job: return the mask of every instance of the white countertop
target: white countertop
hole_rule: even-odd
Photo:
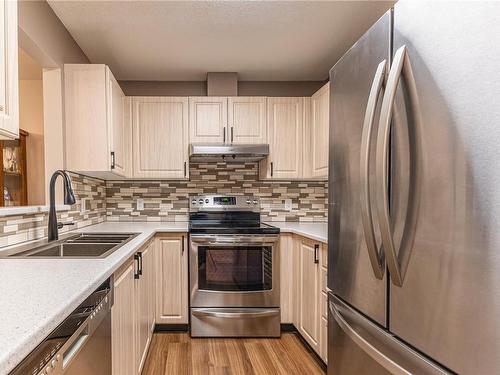
[[[278,227],[282,233],[292,233],[307,237],[320,242],[327,243],[328,239],[328,227],[327,223],[315,223],[293,222],[274,222],[265,222],[266,224]]]
[[[117,223],[108,222],[80,229],[78,232],[128,232],[141,234],[104,259],[0,259],[0,374],[7,374],[53,330],[94,290],[143,244],[157,232],[187,232],[188,222],[168,223],[147,223],[143,222]]]
[[[0,374],[7,374],[46,337],[67,316],[94,290],[103,282],[141,246],[156,233],[167,232],[188,232],[188,222],[160,222],[156,223],[136,222],[106,222],[77,230],[76,232],[107,232],[140,233],[138,236],[104,259],[0,259]],[[327,242],[327,223],[268,222],[268,224],[279,227],[282,232],[294,233],[323,242]]]

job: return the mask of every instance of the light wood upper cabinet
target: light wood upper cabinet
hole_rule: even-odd
[[[283,98],[275,97],[269,97],[267,101],[268,133],[268,140],[270,148],[270,154],[267,158],[260,162],[260,178],[285,179],[296,179],[301,177],[303,165],[302,159],[303,151],[303,141],[304,111],[305,99],[301,97],[287,97]]]
[[[298,243],[299,269],[298,279],[299,281],[299,295],[298,324],[297,328],[304,338],[318,354],[320,351],[320,331],[321,305],[320,301],[321,291],[321,282],[320,284],[321,273],[319,260],[321,248],[319,244],[311,240],[301,237]]]
[[[4,1],[0,2],[0,95],[0,139],[14,139],[19,137],[19,114],[18,79],[18,28],[17,1]]]
[[[65,118],[66,168],[72,171],[79,172],[101,178],[125,177],[128,173],[126,159],[129,148],[129,135],[125,130],[126,107],[124,94],[107,66],[100,64],[65,64],[64,69],[65,91]]]
[[[107,75],[108,93],[107,97],[109,102],[107,106],[110,126],[110,136],[111,168],[118,174],[125,177],[127,170],[126,156],[130,155],[130,151],[127,147],[129,144],[125,124],[127,107],[125,96],[115,77],[110,73]]]
[[[137,368],[136,361],[136,345],[134,337],[136,323],[135,318],[136,303],[135,298],[134,262],[130,262],[124,267],[123,271],[115,274],[114,287],[114,302],[111,313],[112,327],[111,337],[112,339],[112,375],[134,374]]]
[[[191,143],[224,143],[228,141],[227,126],[227,105],[228,101],[227,97],[189,97],[189,137]]]
[[[229,97],[228,100],[228,142],[235,144],[262,144],[267,143],[267,138],[266,107],[267,101],[265,97]]]
[[[133,178],[183,179],[188,177],[189,170],[188,166],[189,160],[188,150],[189,146],[188,127],[188,97],[133,97],[132,102],[133,153]]]
[[[309,137],[308,147],[306,147],[306,153],[304,173],[306,178],[316,178],[327,179],[328,175],[329,129],[329,112],[330,90],[330,85],[328,82],[311,97],[310,106],[310,112],[309,121],[306,128],[307,133],[304,137]]]
[[[156,286],[157,290],[156,295],[156,324],[188,324],[188,264],[187,237],[184,235],[173,235],[165,235],[157,238],[156,265],[157,269]]]

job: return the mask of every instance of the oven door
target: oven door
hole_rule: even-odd
[[[190,239],[190,269],[191,307],[279,307],[279,262],[278,235],[195,235],[191,234]]]

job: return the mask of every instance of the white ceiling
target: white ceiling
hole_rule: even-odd
[[[263,80],[275,81],[286,80],[322,80],[327,78],[329,69],[342,55],[394,2],[389,1],[154,1],[74,1],[48,0],[49,4],[92,63],[107,63],[119,80],[204,80],[207,72],[238,72],[239,79],[256,81]]]

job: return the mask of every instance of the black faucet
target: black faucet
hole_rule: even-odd
[[[62,226],[58,225],[57,220],[55,204],[55,183],[58,176],[63,176],[64,194],[64,205],[71,205],[76,203],[76,199],[72,188],[71,179],[69,175],[66,171],[58,170],[52,175],[49,186],[50,192],[50,207],[49,211],[48,232],[48,241],[58,240],[58,231]]]

